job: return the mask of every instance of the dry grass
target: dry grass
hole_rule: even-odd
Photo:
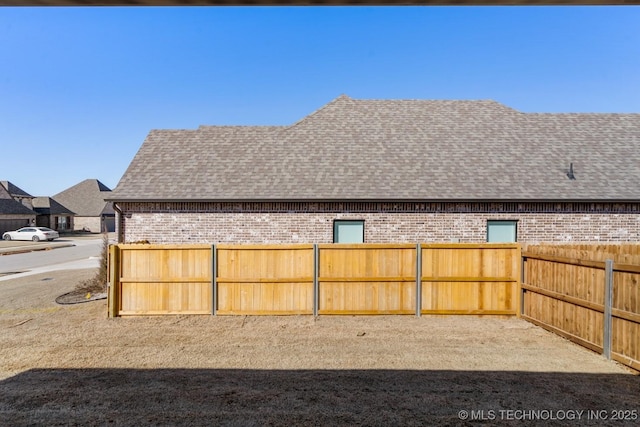
[[[88,271],[49,273],[47,277],[35,276],[0,282],[0,421],[7,425],[275,425],[462,425],[458,411],[553,410],[640,410],[640,379],[621,366],[519,319],[485,317],[339,316],[241,317],[182,316],[107,319],[105,300],[63,307],[52,302],[55,297],[96,274]],[[625,421],[582,419],[571,425],[634,425]],[[494,412],[498,417],[487,424],[514,425],[514,421],[499,418],[501,412]],[[520,425],[549,423],[516,422]]]
[[[56,300],[59,304],[71,304],[85,302],[96,295],[106,295],[108,280],[108,262],[109,240],[108,233],[102,233],[102,244],[100,258],[100,264],[94,275],[88,279],[79,281],[73,290],[57,297]]]

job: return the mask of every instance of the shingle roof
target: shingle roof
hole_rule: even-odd
[[[111,190],[97,179],[87,179],[53,196],[54,200],[74,212],[78,216],[96,217],[111,209],[111,203],[107,203],[104,199],[111,195]]]
[[[11,195],[8,192],[4,187],[4,186],[0,184],[0,199],[12,199]]]
[[[34,197],[9,181],[0,181],[0,185],[1,185],[9,192],[11,196],[30,197]]]
[[[222,126],[203,126],[196,130],[152,130],[109,199],[115,200],[640,200],[640,114],[536,114],[522,113],[492,101],[358,100],[341,96],[293,125],[280,127]],[[572,162],[576,180],[566,177]]]
[[[32,200],[33,206],[33,210],[39,214],[54,215],[74,215],[74,212],[59,203],[50,197],[37,197]]]
[[[0,184],[0,215],[35,215],[34,211],[28,208],[21,203],[12,198],[8,191],[3,184]],[[6,182],[5,180],[0,182]]]
[[[8,199],[0,198],[0,215],[35,215],[35,212],[22,204],[13,199]]]

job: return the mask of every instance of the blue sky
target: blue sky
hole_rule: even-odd
[[[87,178],[96,178],[114,189],[151,128],[195,128],[202,124],[286,125],[295,122],[343,93],[361,99],[493,99],[523,112],[640,112],[640,7],[569,6],[533,7],[347,7],[69,8],[0,8],[0,179],[9,180],[34,196],[51,196]]]

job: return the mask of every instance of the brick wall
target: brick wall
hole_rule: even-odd
[[[608,208],[600,206],[569,208],[579,212],[545,212],[541,206],[538,212],[497,212],[474,212],[469,209],[460,209],[442,212],[417,211],[408,209],[404,212],[395,205],[390,209],[381,208],[381,204],[371,204],[377,211],[367,213],[365,205],[357,213],[342,204],[334,204],[333,211],[326,206],[314,211],[305,206],[305,211],[287,211],[283,205],[280,210],[272,202],[269,209],[261,212],[253,205],[252,212],[243,212],[242,206],[224,210],[212,205],[209,212],[203,205],[193,213],[180,204],[165,204],[161,207],[137,203],[121,205],[124,215],[121,219],[124,242],[147,240],[153,243],[325,243],[333,242],[333,220],[338,219],[356,219],[365,221],[365,242],[482,242],[486,241],[487,220],[518,220],[518,242],[556,242],[579,241],[604,242],[631,242],[640,241],[640,213],[635,206]]]
[[[97,233],[101,232],[101,217],[85,217],[75,216],[73,223],[73,230],[83,230]]]

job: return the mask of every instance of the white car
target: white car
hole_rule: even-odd
[[[5,240],[30,240],[35,242],[49,240],[47,241],[51,241],[59,237],[59,233],[51,229],[44,227],[26,227],[13,231],[5,232],[2,237]]]

